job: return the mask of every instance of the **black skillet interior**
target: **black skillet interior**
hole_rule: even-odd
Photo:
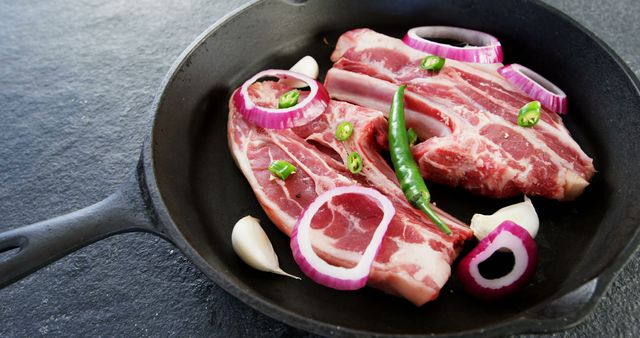
[[[153,153],[156,179],[164,202],[178,229],[205,263],[200,266],[209,276],[235,295],[264,312],[288,323],[316,330],[329,328],[388,334],[446,334],[491,327],[513,321],[525,311],[544,304],[592,279],[615,260],[637,231],[632,219],[637,219],[638,181],[627,181],[638,162],[637,133],[640,100],[636,86],[622,66],[592,37],[565,17],[537,2],[525,1],[368,1],[311,1],[264,1],[253,4],[204,36],[173,74],[158,105],[153,137]],[[437,300],[418,309],[406,301],[369,288],[354,292],[340,292],[319,286],[306,279],[298,281],[253,270],[240,261],[232,250],[230,240],[232,226],[240,217],[249,214],[260,218],[286,271],[301,275],[291,256],[287,237],[276,230],[262,211],[242,173],[237,168],[228,150],[226,128],[229,94],[243,81],[260,70],[268,68],[287,68],[304,55],[314,55],[324,72],[330,67],[329,55],[339,35],[349,29],[368,27],[398,38],[412,26],[442,24],[476,29],[496,35],[504,45],[505,63],[517,62],[536,70],[564,89],[570,99],[569,115],[563,118],[575,139],[594,160],[598,173],[584,194],[575,202],[559,202],[534,199],[541,221],[541,232],[537,239],[540,249],[540,263],[533,281],[522,293],[506,301],[489,303],[474,300],[460,290],[455,277],[445,286]],[[473,196],[463,191],[431,184],[438,206],[467,222],[474,212],[491,212],[514,200],[495,200]],[[557,316],[567,316],[569,325],[578,319],[574,313],[561,313]]]

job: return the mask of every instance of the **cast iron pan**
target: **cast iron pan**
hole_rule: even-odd
[[[171,241],[218,285],[251,306],[290,325],[327,335],[467,335],[554,331],[574,325],[587,315],[640,242],[637,221],[640,217],[640,182],[632,179],[639,165],[640,92],[638,81],[610,49],[570,18],[536,1],[368,1],[365,7],[361,1],[271,1],[257,1],[226,17],[202,34],[182,55],[167,75],[154,103],[150,127],[135,173],[111,197],[86,209],[0,234],[0,252],[16,249],[0,264],[0,286],[6,285],[83,246],[113,234],[128,231],[150,231]],[[505,50],[505,63],[521,63],[543,74],[564,89],[570,99],[570,113],[563,119],[577,141],[594,160],[598,173],[584,194],[574,202],[566,203],[536,199],[542,230],[537,239],[540,249],[540,263],[532,283],[519,295],[501,302],[486,303],[475,300],[462,293],[454,276],[436,301],[418,308],[408,302],[368,287],[356,292],[341,292],[319,286],[306,279],[300,281],[255,271],[239,260],[232,250],[230,240],[232,225],[247,213],[261,218],[285,270],[301,275],[288,250],[288,239],[270,224],[228,151],[226,134],[227,104],[231,91],[257,71],[267,68],[287,68],[303,55],[310,54],[317,58],[326,72],[332,47],[340,33],[356,27],[368,27],[399,38],[408,28],[424,24],[461,26],[491,33],[499,38]],[[510,202],[477,197],[460,190],[431,185],[439,206],[465,221],[475,212],[490,212]]]

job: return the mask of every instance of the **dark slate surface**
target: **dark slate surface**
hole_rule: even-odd
[[[0,12],[0,231],[55,216],[99,201],[115,190],[134,165],[143,139],[149,107],[164,75],[176,57],[198,34],[219,18],[246,1],[173,1],[143,0],[25,1],[1,0]],[[151,235],[134,233],[115,236],[85,248],[0,291],[0,337],[29,336],[271,336],[307,335],[255,311],[231,297],[211,282],[168,243]],[[640,76],[640,6],[637,0],[605,1],[561,0],[552,4],[585,25],[617,51],[636,74]],[[640,255],[636,254],[621,273],[594,312],[580,326],[552,336],[572,337],[595,336],[640,336],[640,283],[636,277],[640,269]]]

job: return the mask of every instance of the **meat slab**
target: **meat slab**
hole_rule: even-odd
[[[356,29],[341,36],[332,55],[333,67],[326,76],[325,85],[332,98],[386,112],[392,96],[400,84],[408,84],[405,101],[407,125],[414,128],[422,141],[412,149],[424,178],[452,186],[459,186],[479,194],[495,197],[508,197],[520,194],[535,195],[561,200],[573,199],[582,193],[594,173],[592,161],[572,138],[559,116],[544,109],[539,123],[532,129],[517,126],[517,111],[532,99],[504,80],[496,71],[500,64],[489,65],[463,63],[448,59],[442,71],[432,73],[419,67],[420,62],[427,54],[408,47],[400,40],[366,29]]]
[[[387,144],[387,121],[381,112],[343,102],[331,101],[324,114],[305,126],[283,130],[263,129],[246,121],[231,103],[228,122],[228,139],[230,148],[238,166],[246,177],[263,209],[275,225],[288,236],[302,211],[320,194],[338,186],[359,185],[373,187],[388,197],[394,205],[396,211],[371,270],[368,284],[392,294],[404,297],[419,306],[435,298],[451,274],[450,266],[465,240],[472,234],[467,226],[434,206],[436,211],[452,229],[454,235],[446,236],[423,214],[408,203],[399,187],[393,171],[378,152]],[[361,256],[383,214],[374,201],[362,196],[339,196],[323,206],[312,220],[312,244],[316,253],[331,264],[348,267],[354,266]],[[277,82],[267,81],[253,84],[249,91],[253,101],[265,107],[276,107],[278,96],[291,89]],[[286,180],[275,179],[268,170],[269,163],[277,159],[290,161],[298,170]],[[357,150],[363,159],[363,171],[356,175],[350,173],[345,165],[348,154]],[[334,135],[337,125],[344,121],[352,122],[354,129],[352,137],[344,142],[337,141]]]

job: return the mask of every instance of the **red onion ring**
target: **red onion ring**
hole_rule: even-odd
[[[502,75],[505,79],[523,91],[533,99],[538,101],[546,108],[554,112],[561,114],[567,114],[567,95],[557,86],[539,74],[528,68],[518,64],[512,64],[498,69],[498,73]]]
[[[263,128],[276,129],[281,129],[295,127],[304,125],[313,120],[323,113],[328,105],[329,101],[329,94],[322,84],[315,80],[305,75],[295,72],[284,70],[270,69],[258,73],[244,83],[233,95],[233,103],[237,110],[249,121]],[[289,80],[292,78],[306,83],[310,89],[309,95],[304,100],[289,108],[281,109],[260,107],[252,101],[248,92],[248,87],[263,77],[276,77],[282,80]]]
[[[493,36],[483,32],[467,29],[445,26],[424,26],[410,29],[403,38],[403,42],[409,46],[415,49],[445,58],[466,62],[479,63],[500,63],[503,59],[502,47],[498,39]],[[428,40],[428,38],[447,38],[465,42],[474,46],[457,47]]]
[[[292,231],[290,244],[295,260],[303,272],[314,281],[322,285],[339,290],[355,290],[361,288],[366,284],[370,270],[385,233],[392,218],[395,213],[395,209],[387,197],[374,189],[360,186],[347,186],[332,189],[318,196],[302,213]],[[331,265],[319,257],[313,250],[309,236],[312,218],[324,204],[336,196],[349,193],[353,193],[365,195],[377,201],[383,212],[383,217],[375,231],[369,244],[366,248],[360,260],[355,267],[347,268]]]
[[[459,279],[463,288],[469,293],[479,298],[486,299],[497,299],[508,295],[522,288],[534,274],[537,261],[537,245],[527,230],[510,221],[504,221],[486,237],[467,255],[461,260],[457,270]],[[488,279],[481,275],[478,265],[490,257],[501,248],[505,248],[513,253],[515,260],[512,270],[504,276],[493,279]]]

